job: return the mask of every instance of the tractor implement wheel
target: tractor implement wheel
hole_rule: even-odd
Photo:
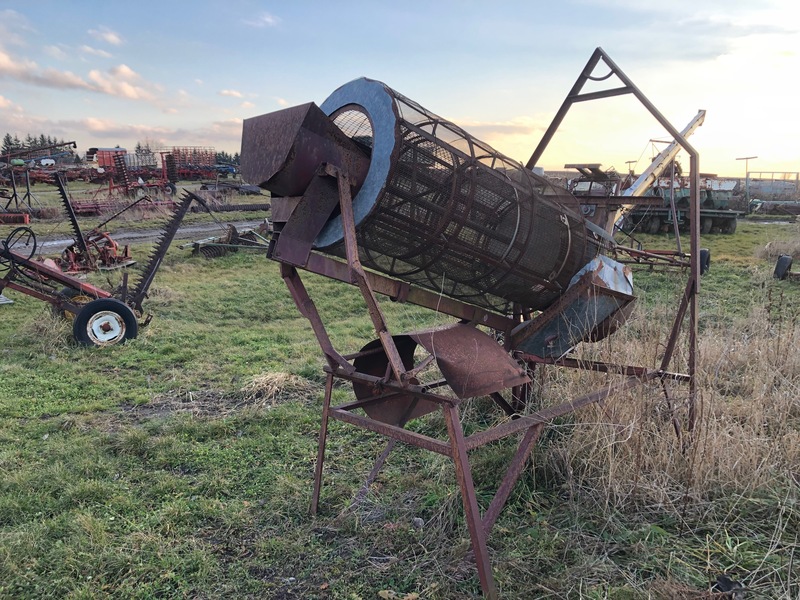
[[[137,337],[138,333],[138,325],[136,317],[132,309],[122,302],[112,298],[101,298],[88,303],[76,316],[73,323],[73,334],[77,342],[84,345],[109,346]]]
[[[20,255],[26,260],[30,260],[35,253],[37,245],[35,235],[32,229],[28,227],[18,227],[11,231],[5,240],[0,240],[0,243],[5,251],[13,251]],[[12,258],[9,256],[6,258],[0,257],[0,267],[7,268],[11,267]]]

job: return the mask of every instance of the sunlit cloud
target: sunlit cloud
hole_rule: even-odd
[[[224,89],[220,91],[219,90],[219,95],[224,96],[239,98],[243,97],[243,94],[236,90]]]
[[[35,62],[23,59],[14,58],[0,49],[0,78],[7,77],[39,86],[57,89],[91,89],[90,85],[79,76],[69,71],[60,71],[50,68],[41,70]]]
[[[286,107],[289,104],[287,100],[283,98],[279,97],[275,97],[274,100],[275,98],[276,103],[280,106]]]
[[[255,104],[251,102],[247,101],[245,101],[240,104],[240,106],[241,108],[250,109],[255,107]]]
[[[202,79],[196,78],[194,81],[195,83],[199,85],[203,85],[203,83],[204,83]]]
[[[96,70],[90,71],[88,78],[93,83],[96,90],[110,95],[135,100],[141,100],[152,101],[156,99],[155,94],[141,83],[141,77],[129,67],[123,64],[110,69],[107,74]]]
[[[269,13],[265,12],[257,17],[250,19],[243,19],[242,22],[246,25],[257,28],[272,27],[277,26],[281,20],[277,17]]]
[[[110,58],[113,56],[109,52],[86,45],[82,45],[78,48],[82,53],[100,57],[105,58]]]
[[[94,39],[116,46],[121,46],[124,42],[123,38],[116,32],[105,26],[100,26],[96,29],[91,29],[87,31]]]
[[[0,95],[0,109],[5,109],[13,107],[14,105],[12,101]]]

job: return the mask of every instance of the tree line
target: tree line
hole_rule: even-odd
[[[68,142],[42,133],[37,136],[34,136],[28,133],[23,141],[16,134],[12,136],[9,132],[4,134],[2,142],[2,149],[0,149],[0,153],[7,154],[20,151],[35,150],[41,148],[62,144],[66,145]]]

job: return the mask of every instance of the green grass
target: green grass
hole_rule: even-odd
[[[385,443],[377,436],[340,423],[331,424],[320,514],[308,515],[323,387],[322,360],[308,323],[297,311],[273,264],[261,256],[239,252],[212,261],[172,248],[144,306],[155,315],[152,324],[126,345],[102,350],[76,346],[68,326],[50,316],[48,305],[9,291],[16,304],[0,307],[0,598],[476,598],[481,593],[474,567],[464,556],[470,545],[451,464],[445,457],[398,445],[363,503],[351,512],[344,512]],[[656,388],[633,402],[643,410],[615,442],[592,447],[596,427],[620,436],[598,409],[564,419],[548,429],[489,538],[493,568],[503,598],[700,598],[718,572],[731,572],[767,598],[797,598],[800,523],[800,415],[790,402],[780,422],[764,416],[745,445],[756,448],[769,437],[779,441],[784,454],[753,454],[752,477],[728,475],[730,469],[695,471],[677,449]],[[713,269],[702,279],[701,337],[711,349],[720,338],[756,353],[771,378],[748,383],[754,364],[738,354],[711,363],[701,377],[714,380],[714,373],[728,373],[726,380],[703,388],[707,417],[721,419],[703,433],[736,440],[737,427],[778,401],[771,387],[795,396],[800,374],[790,363],[766,362],[771,349],[797,329],[800,285],[771,279],[773,264],[755,255],[771,239],[791,239],[793,226],[742,223],[736,236],[709,236]],[[304,278],[331,331],[332,339],[347,352],[374,338],[363,302],[353,288],[317,277]],[[660,324],[669,323],[675,294],[681,292],[686,276],[635,272],[639,316],[613,339],[632,345]],[[513,439],[470,454],[480,503],[486,509],[513,449]],[[421,328],[442,320],[428,311],[388,302],[382,304],[395,331]],[[304,387],[280,390],[273,398],[250,393],[247,386],[264,373],[295,375]],[[547,400],[584,386],[583,381],[552,370],[538,392]],[[442,417],[432,417],[413,424],[418,431],[442,433]],[[467,429],[484,417],[474,407],[464,417]],[[756,484],[756,474],[775,472],[770,484]],[[336,401],[352,396],[346,386],[336,386]],[[792,350],[775,352],[772,361],[791,360]],[[607,410],[622,411],[623,404],[609,402]],[[644,346],[655,356],[657,343]]]

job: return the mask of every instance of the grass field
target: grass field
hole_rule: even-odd
[[[146,304],[155,320],[128,344],[101,350],[76,346],[68,324],[53,317],[45,304],[9,291],[16,304],[0,307],[0,598],[366,598],[443,599],[480,597],[475,567],[464,558],[469,541],[450,461],[440,456],[398,445],[363,503],[345,510],[383,445],[379,437],[340,423],[332,423],[321,508],[314,518],[308,512],[321,406],[323,361],[307,321],[300,316],[272,262],[244,251],[207,262],[172,246]],[[800,247],[798,225],[742,222],[735,236],[710,236],[702,242],[712,250],[712,269],[703,279],[700,306],[700,424],[692,446],[681,453],[660,388],[644,386],[551,424],[489,539],[495,576],[503,598],[709,598],[710,583],[723,571],[749,587],[748,598],[800,598],[800,282],[775,282],[767,244]],[[582,355],[656,366],[685,274],[635,272],[638,304],[632,322],[604,343],[579,349]],[[374,337],[363,302],[351,287],[310,276],[306,281],[337,345],[353,351]],[[600,385],[603,376],[549,369],[536,387],[533,406],[552,404]],[[515,440],[478,450],[471,457],[480,504],[488,506]],[[442,320],[429,311],[389,302],[383,304],[394,331],[406,331]],[[486,418],[480,401],[462,415],[466,428]],[[443,421],[435,415],[414,426],[430,434],[443,431]],[[335,400],[348,400],[351,390],[337,386]],[[643,236],[649,244],[667,244],[664,238]],[[96,274],[91,280],[103,285],[115,284]],[[677,386],[672,393],[685,400],[687,390]]]

